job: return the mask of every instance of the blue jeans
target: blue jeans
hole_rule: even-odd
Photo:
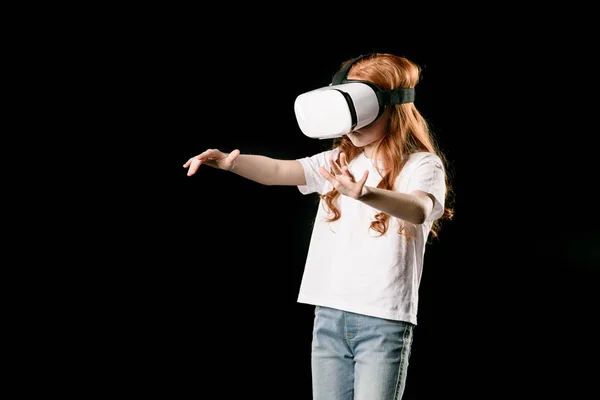
[[[352,313],[326,307],[316,306],[315,311],[312,345],[312,374],[313,400],[401,400],[404,391],[414,327],[410,322],[395,321]]]

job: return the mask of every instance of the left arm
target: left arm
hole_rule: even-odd
[[[321,167],[320,172],[333,186],[337,190],[342,194],[351,197],[387,214],[414,224],[421,224],[426,221],[433,209],[434,205],[434,200],[432,195],[420,190],[416,190],[409,193],[401,193],[389,190],[367,186],[364,186],[368,176],[368,171],[365,171],[361,179],[357,180],[350,172],[346,161],[345,154],[340,153],[340,166],[332,159],[330,159],[333,174]]]
[[[356,199],[378,210],[386,213],[392,216],[414,224],[421,224],[426,221],[433,209],[434,201],[428,193],[419,190],[408,193],[401,193],[389,190],[366,186],[362,186],[362,194]]]

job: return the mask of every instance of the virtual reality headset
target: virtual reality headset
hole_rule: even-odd
[[[354,63],[372,54],[356,57],[334,75],[330,85],[307,92],[297,96],[294,106],[295,114],[300,129],[307,137],[319,139],[327,139],[339,137],[366,126],[375,121],[383,112],[386,105],[414,102],[415,88],[398,88],[390,90],[383,90],[373,83],[367,81],[347,79],[347,74]]]

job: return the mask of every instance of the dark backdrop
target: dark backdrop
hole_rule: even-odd
[[[127,207],[123,235],[138,238],[127,243],[127,272],[122,272],[123,288],[131,299],[123,305],[123,365],[130,366],[135,387],[174,399],[184,392],[204,398],[310,399],[310,348],[313,308],[296,302],[317,202],[315,195],[302,196],[295,187],[266,187],[226,172],[205,167],[190,178],[182,166],[187,159],[209,148],[290,159],[308,156],[329,147],[330,142],[306,138],[297,128],[292,105],[297,94],[327,84],[342,61],[373,50],[407,56],[424,67],[414,103],[429,121],[452,169],[456,216],[426,252],[419,313],[405,399],[432,399],[446,397],[481,399],[503,394],[550,398],[584,398],[591,388],[593,362],[588,368],[594,341],[595,295],[599,258],[591,148],[585,145],[586,121],[572,114],[567,100],[556,94],[556,63],[546,63],[555,53],[550,41],[534,48],[500,37],[486,37],[485,46],[472,34],[457,35],[439,31],[428,39],[418,35],[385,35],[365,37],[324,32],[312,38],[274,22],[263,31],[258,26],[236,31],[235,38],[190,24],[171,21],[126,37],[117,51],[125,62],[121,74],[124,99],[135,99],[129,133],[137,142],[124,180],[139,196]],[[582,64],[579,48],[565,49],[574,64]]]

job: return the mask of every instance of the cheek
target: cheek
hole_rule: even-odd
[[[383,131],[379,129],[375,129],[371,128],[364,131],[362,131],[362,136],[363,140],[367,140],[372,141],[380,139],[383,135]]]
[[[383,138],[386,135],[387,125],[385,120],[381,120],[371,128],[369,132],[372,138],[376,140]]]

